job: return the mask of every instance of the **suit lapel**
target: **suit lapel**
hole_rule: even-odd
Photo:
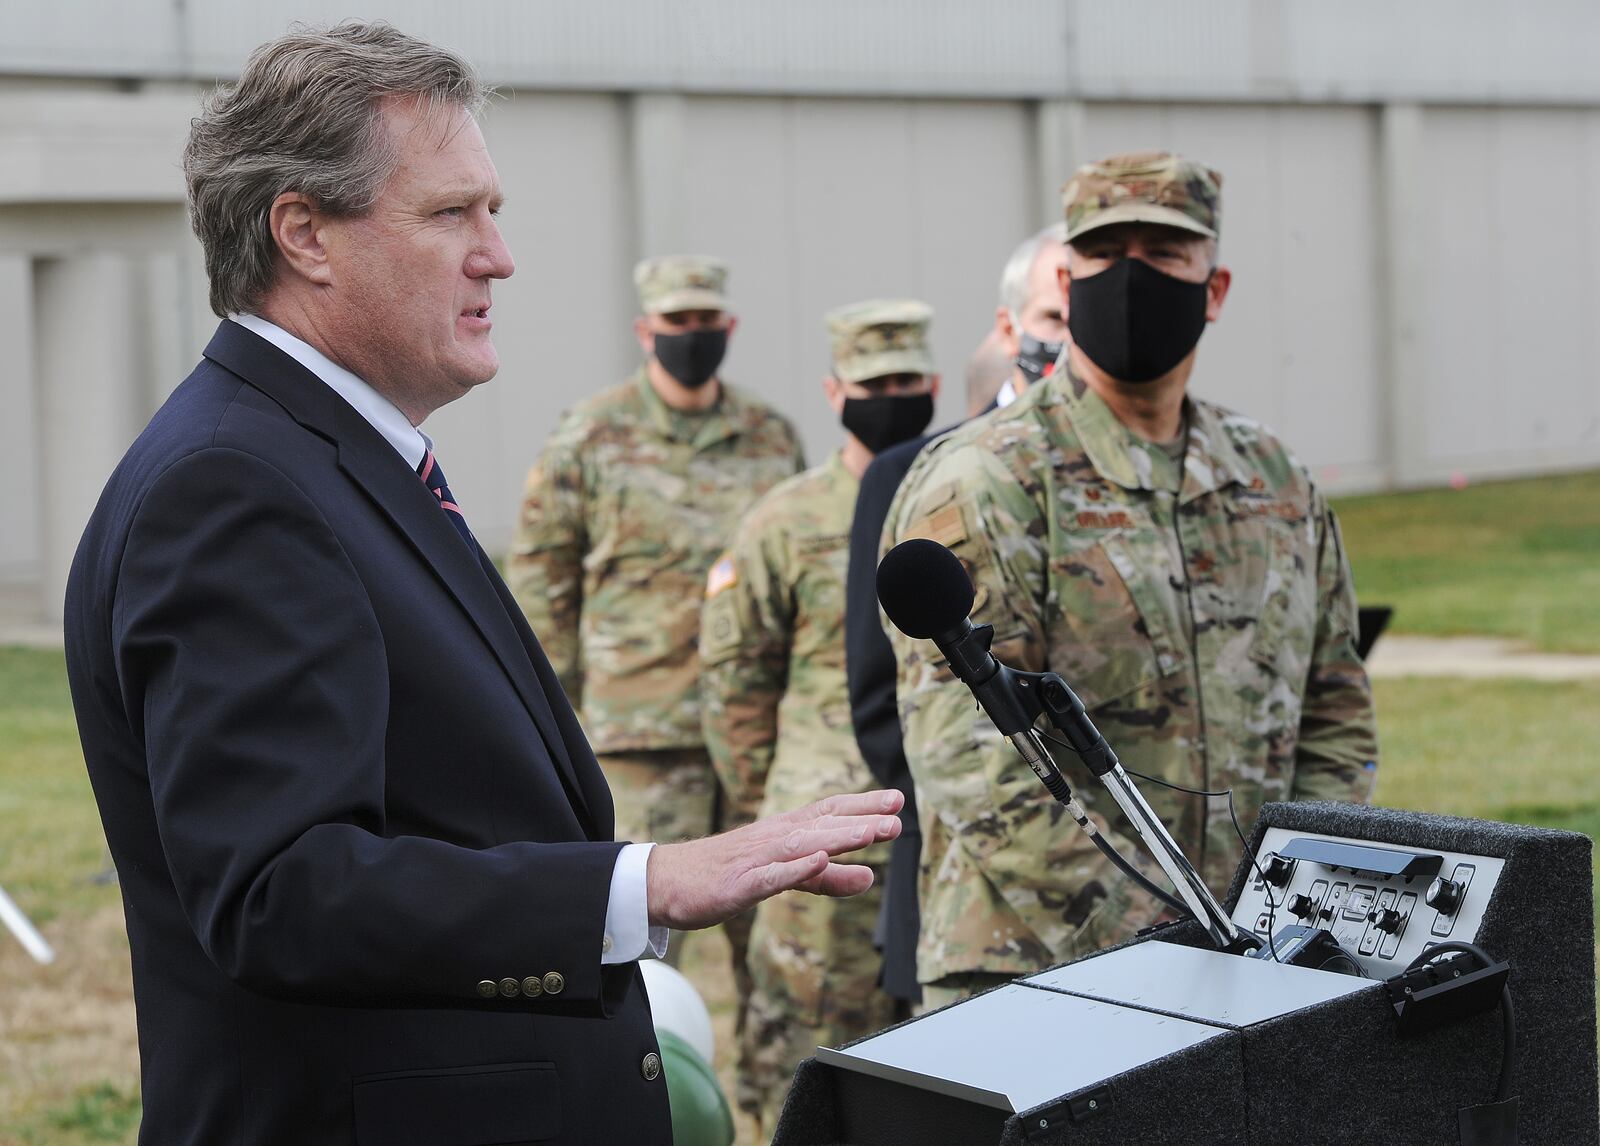
[[[510,621],[477,559],[477,554],[468,550],[428,489],[380,435],[381,451],[339,440],[339,464],[412,543],[467,614],[500,663],[538,727],[576,806],[587,813],[586,802],[548,703],[535,678],[529,657],[516,637]]]
[[[563,736],[563,743],[575,746],[578,758],[574,763],[574,771],[583,789],[584,801],[590,814],[589,827],[594,838],[610,840],[614,835],[614,809],[609,789],[577,722],[577,718],[549,662],[514,597],[493,565],[480,549],[480,558],[486,574],[525,650],[540,685],[539,694],[546,698],[553,696],[558,699],[551,704],[557,728],[564,730],[572,728],[572,736]]]
[[[309,370],[276,347],[234,323],[224,322],[204,353],[278,402],[301,424],[336,443],[340,467],[407,539],[471,620],[502,666],[539,730],[576,808],[592,822],[587,800],[529,656],[475,552],[468,550],[429,490],[381,434]]]

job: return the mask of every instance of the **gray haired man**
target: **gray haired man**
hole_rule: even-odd
[[[664,929],[707,928],[788,887],[844,896],[867,888],[871,870],[830,859],[897,833],[897,793],[840,796],[715,837],[661,845],[615,841],[609,790],[547,658],[471,528],[420,425],[431,412],[492,378],[500,365],[491,337],[494,284],[515,270],[499,228],[500,180],[474,116],[484,93],[461,58],[378,23],[287,35],[252,54],[236,87],[218,92],[194,124],[185,162],[195,229],[205,248],[213,308],[229,318],[113,474],[74,561],[65,604],[68,671],[83,747],[125,899],[140,1036],[145,1140],[167,1146],[372,1143],[671,1142],[666,1081],[636,960],[662,951]]]
[[[995,313],[994,329],[1003,352],[1015,363],[1010,379],[1001,386],[995,401],[1004,407],[1031,384],[1053,373],[1069,335],[1058,279],[1059,269],[1065,266],[1068,254],[1065,223],[1057,223],[1044,228],[1019,244],[1007,261],[1001,275],[999,303]]]

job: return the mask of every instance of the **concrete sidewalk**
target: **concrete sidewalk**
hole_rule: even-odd
[[[1366,665],[1373,678],[1415,677],[1508,678],[1566,681],[1600,678],[1600,655],[1563,654],[1540,652],[1521,642],[1500,638],[1474,637],[1429,637],[1387,634],[1378,640]]]

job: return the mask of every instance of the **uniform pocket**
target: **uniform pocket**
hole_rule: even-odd
[[[1184,660],[1173,644],[1161,597],[1149,580],[1150,572],[1127,539],[1113,533],[1082,549],[1051,557],[1050,587],[1055,598],[1048,645],[1051,669],[1061,675],[1091,710],[1180,668]]]
[[[1308,678],[1318,616],[1317,555],[1314,535],[1306,524],[1267,520],[1254,524],[1262,533],[1260,549],[1265,559],[1260,591],[1256,632],[1249,651],[1250,659],[1275,676],[1299,686]]]
[[[356,1146],[506,1146],[550,1140],[560,1135],[562,1124],[560,1079],[553,1063],[524,1063],[391,1073],[357,1078],[352,1085]]]

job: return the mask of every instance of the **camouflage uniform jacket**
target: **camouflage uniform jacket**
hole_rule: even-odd
[[[833,793],[869,791],[875,784],[853,736],[845,671],[844,612],[849,535],[859,483],[835,453],[826,463],[788,480],[764,496],[745,516],[731,549],[710,572],[701,638],[705,743],[734,807],[769,814],[791,810]],[[858,862],[877,863],[887,860],[887,843],[870,848]]]
[[[1285,446],[1260,424],[1196,399],[1186,403],[1189,438],[1179,486],[1178,462],[1126,429],[1099,397],[1066,370],[1006,408],[957,431],[924,452],[891,507],[884,543],[925,535],[950,546],[967,566],[977,589],[973,618],[996,628],[995,656],[1015,668],[1058,671],[1080,696],[1125,767],[1196,789],[1233,789],[1240,821],[1247,831],[1263,800],[1370,798],[1377,742],[1369,682],[1355,651],[1356,607],[1351,575],[1332,510]],[[1102,946],[1149,922],[1159,905],[1110,868],[944,667],[933,644],[895,634],[900,711],[924,834],[919,978],[925,983],[963,971],[1025,972]],[[1223,799],[1207,800],[1135,781],[1214,891],[1225,889],[1242,852]],[[1064,747],[1054,752],[1083,804],[1109,826],[1124,855],[1155,873],[1109,795]]]
[[[642,370],[630,382],[594,397],[566,413],[530,475],[507,570],[509,583],[576,709],[597,753],[699,747],[702,742],[696,650],[705,577],[745,510],[759,495],[803,467],[800,444],[788,419],[726,384],[716,409],[696,416],[675,412],[659,398]]]

